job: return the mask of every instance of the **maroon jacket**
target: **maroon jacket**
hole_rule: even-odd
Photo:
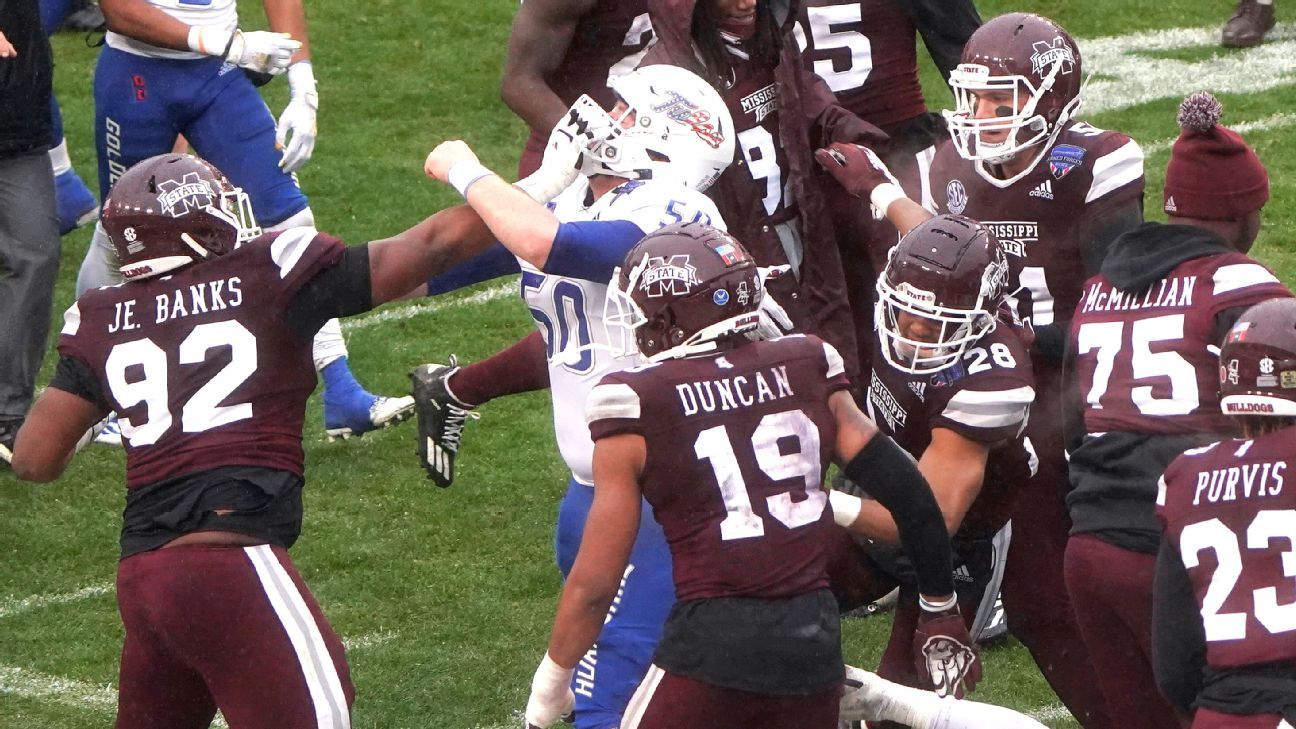
[[[799,330],[814,333],[833,344],[846,360],[847,375],[856,382],[859,368],[851,311],[848,304],[842,263],[821,184],[835,184],[821,179],[813,160],[813,150],[837,141],[875,145],[886,139],[885,134],[840,106],[825,83],[804,67],[800,51],[792,35],[800,0],[770,0],[781,27],[780,61],[773,72],[778,108],[801,113],[780,113],[776,146],[782,150],[787,166],[784,183],[796,205],[796,217],[805,250],[798,283],[790,276],[771,282],[769,289],[789,313]],[[709,191],[728,226],[729,232],[742,241],[761,266],[787,264],[787,259],[762,198],[751,194],[751,174],[740,156]],[[684,67],[708,78],[694,50],[691,34],[691,21],[696,0],[648,0],[649,13],[659,40],[641,65],[668,64]],[[723,97],[729,90],[720,88]]]

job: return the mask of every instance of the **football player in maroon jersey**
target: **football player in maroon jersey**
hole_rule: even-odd
[[[961,214],[984,223],[1006,249],[1019,291],[1016,295],[1019,314],[1035,332],[1031,355],[1037,390],[1027,433],[1040,461],[1037,473],[1018,500],[1002,594],[1010,628],[1022,640],[1061,699],[1087,728],[1109,726],[1097,679],[1085,652],[1065,587],[1063,563],[1070,522],[1062,497],[1069,488],[1065,455],[1066,393],[1063,366],[1069,316],[1080,298],[1082,281],[1097,270],[1112,239],[1142,222],[1143,156],[1137,144],[1125,135],[1096,128],[1073,118],[1080,104],[1081,55],[1068,33],[1047,17],[1012,12],[990,20],[970,37],[961,63],[949,79],[957,97],[955,109],[945,113],[952,141],[936,150],[925,194],[937,212]],[[856,195],[868,200],[903,233],[933,214],[909,199],[869,151],[845,147],[817,152],[821,164]]]
[[[145,160],[123,174],[105,202],[102,222],[120,258],[125,284],[88,291],[67,310],[60,337],[58,369],[18,434],[11,466],[21,479],[47,482],[61,475],[85,431],[110,411],[119,413],[126,449],[127,491],[116,592],[126,634],[121,662],[117,727],[141,728],[207,727],[219,707],[232,727],[348,727],[353,690],[342,646],[286,552],[301,533],[303,473],[302,427],[307,399],[316,386],[311,339],[323,323],[405,295],[429,277],[494,241],[480,219],[467,207],[451,208],[392,238],[354,247],[307,226],[259,236],[246,195],[210,164],[186,155],[165,154]]]
[[[862,506],[854,496],[823,491],[824,468],[834,461],[893,513],[901,540],[915,563],[925,610],[916,632],[921,666],[951,694],[979,678],[980,665],[957,610],[952,580],[949,541],[938,506],[912,460],[862,414],[849,393],[843,361],[832,346],[813,336],[797,335],[750,343],[744,333],[757,327],[759,301],[764,294],[754,260],[734,238],[704,224],[676,224],[649,234],[631,250],[613,278],[610,299],[620,313],[608,319],[626,328],[621,339],[609,327],[609,341],[647,359],[643,366],[605,376],[586,401],[586,416],[594,441],[595,496],[575,564],[565,583],[547,653],[534,678],[525,718],[532,727],[547,727],[572,706],[572,669],[598,636],[622,578],[646,500],[663,529],[672,554],[677,597],[650,670],[625,712],[623,727],[836,727],[843,679],[838,608],[828,587],[827,560],[838,518],[849,522]]]
[[[1296,495],[1284,486],[1290,464],[1296,460],[1296,301],[1281,298],[1256,305],[1241,315],[1226,336],[1219,354],[1220,409],[1239,426],[1244,436],[1187,451],[1169,465],[1158,487],[1157,514],[1165,529],[1156,567],[1153,659],[1159,687],[1170,703],[1186,716],[1193,716],[1192,729],[1283,729],[1296,725],[1296,622],[1293,618],[1292,558],[1296,540]]]
[[[876,318],[878,334],[866,399],[867,414],[877,427],[918,460],[918,466],[931,485],[959,554],[975,553],[978,543],[988,543],[1006,523],[1015,497],[1031,477],[1033,457],[1022,436],[1035,393],[1024,331],[1005,303],[1009,272],[1005,254],[984,226],[959,216],[941,215],[912,229],[894,250],[877,286],[880,298]],[[912,584],[904,579],[890,638],[878,671],[883,677],[916,687],[931,688],[929,677],[913,672],[913,633],[921,604]],[[875,501],[867,501],[852,530],[875,541],[894,544],[897,535],[888,511]],[[962,608],[971,633],[974,629],[980,597],[961,586]],[[994,565],[970,559],[964,569],[976,573],[973,583],[984,587]],[[988,597],[992,606],[997,588]]]
[[[1217,124],[1223,108],[1205,92],[1191,95],[1180,107],[1178,120],[1183,132],[1172,149],[1163,196],[1169,224],[1147,223],[1114,241],[1098,275],[1089,279],[1071,322],[1079,393],[1085,400],[1084,423],[1087,436],[1070,456],[1071,491],[1067,497],[1073,526],[1066,552],[1066,585],[1112,716],[1140,715],[1143,727],[1174,729],[1179,723],[1174,711],[1160,699],[1152,674],[1152,576],[1162,531],[1153,514],[1158,480],[1171,460],[1187,449],[1217,440],[1234,429],[1219,407],[1217,346],[1240,313],[1259,301],[1292,295],[1266,267],[1245,255],[1258,233],[1260,210],[1268,198],[1268,173],[1239,135]]]

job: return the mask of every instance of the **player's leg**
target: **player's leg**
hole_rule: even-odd
[[[204,729],[209,726],[216,712],[216,704],[200,674],[172,649],[170,642],[158,631],[155,622],[158,615],[172,612],[175,596],[166,589],[166,583],[174,579],[164,549],[132,556],[121,562],[117,577],[116,592],[125,630],[125,638],[121,657],[116,725],[117,729]]]
[[[106,198],[113,182],[133,164],[170,149],[178,132],[174,95],[200,81],[194,72],[203,70],[205,62],[165,62],[128,53],[105,46],[100,51],[94,77],[95,127],[100,203]],[[76,291],[78,296],[91,288],[120,283],[121,277],[111,245],[101,225],[97,225],[78,275]]]
[[[836,728],[839,687],[806,696],[774,696],[721,687],[666,672],[656,666],[651,666],[627,707],[621,729],[750,729],[755,726],[764,729],[831,729]]]
[[[952,697],[940,698],[934,693],[894,683],[867,671],[848,667],[846,679],[847,694],[843,701],[860,707],[866,719],[878,722],[894,722],[890,726],[901,726],[916,729],[1044,729],[1044,725],[1029,717],[1007,708],[968,700],[960,700]]]
[[[61,111],[56,98],[51,94],[50,104],[53,121],[53,144],[48,154],[55,179],[55,188],[60,235],[65,234],[98,218],[98,204],[96,198],[73,168],[63,130]]]
[[[244,547],[193,545],[156,551],[156,564],[167,576],[155,578],[160,601],[174,608],[165,610],[154,621],[162,638],[200,674],[231,726],[241,729],[317,729],[324,726],[342,729],[350,726],[350,707],[355,696],[342,646],[284,549],[267,545]]]
[[[251,82],[241,73],[228,73],[220,83],[211,83],[194,101],[196,113],[181,130],[197,152],[221,169],[233,184],[247,191],[258,223],[268,232],[315,224],[307,199],[293,176],[279,168],[280,153],[275,146],[275,119]],[[412,397],[383,397],[368,392],[350,371],[348,353],[338,321],[333,320],[322,327],[314,342],[314,359],[324,383],[325,428],[330,438],[356,436],[404,419],[413,413]]]
[[[1089,656],[1092,661],[1111,716],[1140,716],[1140,725],[1152,729],[1176,729],[1179,725],[1175,712],[1162,698],[1156,686],[1151,664],[1152,581],[1155,570],[1155,557],[1113,546],[1091,535],[1071,536],[1066,551],[1066,571],[1067,585]]]
[[[1086,651],[1066,589],[1063,566],[1070,521],[1062,496],[1069,486],[1060,430],[1061,417],[1055,393],[1040,391],[1027,431],[1039,460],[1038,474],[1025,485],[1013,507],[1013,534],[1003,580],[1002,595],[1010,631],[1028,648],[1046,680],[1085,729],[1103,729],[1116,726],[1109,720],[1097,676]]]

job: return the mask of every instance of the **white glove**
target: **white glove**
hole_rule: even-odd
[[[546,653],[534,676],[525,714],[528,728],[546,729],[574,709],[574,695],[570,687],[574,670],[561,668]]]
[[[318,97],[311,62],[301,61],[289,67],[287,75],[291,92],[290,100],[280,117],[276,129],[276,146],[284,151],[279,166],[290,175],[300,169],[311,158],[316,138],[316,118],[318,107]],[[291,132],[291,140],[287,139]]]
[[[614,123],[610,116],[587,95],[581,95],[557,122],[546,143],[543,159],[538,169],[530,175],[515,184],[535,200],[543,204],[547,203],[569,186],[579,177],[584,153],[596,144],[607,140],[612,132]]]
[[[220,57],[237,66],[258,72],[279,75],[288,69],[293,54],[303,46],[300,42],[292,39],[288,34],[265,31],[244,32],[239,30],[229,31],[213,27],[191,26],[188,36],[188,44],[191,50],[208,55]]]
[[[774,266],[757,268],[763,293],[759,309],[759,322],[757,328],[748,333],[749,340],[763,340],[776,338],[792,331],[794,327],[789,315],[768,290],[765,283],[786,274],[791,270],[789,265]]]

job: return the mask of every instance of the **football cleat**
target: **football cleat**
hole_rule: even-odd
[[[7,464],[12,464],[13,450],[17,433],[23,421],[20,419],[0,421],[0,460]]]
[[[1221,45],[1225,47],[1243,48],[1252,47],[1261,43],[1266,35],[1275,25],[1274,3],[1261,4],[1254,0],[1239,0],[1234,13],[1223,28],[1221,35]]]
[[[94,435],[93,442],[98,444],[116,447],[124,447],[123,438],[117,414],[115,412],[109,414],[101,424],[97,426],[98,432]]]
[[[476,419],[481,416],[470,407],[460,402],[450,394],[446,384],[447,378],[459,370],[456,357],[452,355],[447,364],[424,364],[410,373],[418,424],[418,443],[417,452],[421,464],[431,480],[439,487],[448,488],[454,480],[454,463],[461,441],[464,426],[468,418]]]
[[[354,436],[360,436],[370,431],[387,427],[406,419],[413,413],[415,404],[413,398],[406,396],[395,397],[377,396],[361,390],[359,399],[369,398],[368,404],[356,406],[357,398],[351,398],[341,403],[331,403],[328,397],[325,398],[325,420],[326,432],[329,442]]]
[[[75,171],[70,169],[55,177],[55,192],[59,231],[60,235],[64,235],[79,227],[95,221],[99,214],[99,206],[95,197]]]

